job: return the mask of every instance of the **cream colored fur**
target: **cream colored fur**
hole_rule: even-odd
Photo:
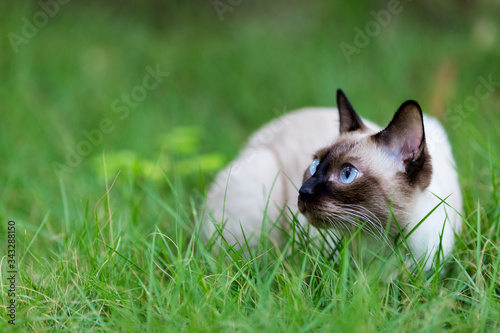
[[[309,167],[313,155],[317,150],[331,145],[339,136],[339,115],[337,109],[329,108],[306,108],[284,115],[263,127],[252,136],[246,146],[235,160],[218,174],[208,193],[207,208],[211,218],[206,217],[204,221],[204,235],[210,238],[216,230],[214,223],[220,227],[224,224],[223,233],[226,240],[230,243],[244,244],[242,229],[250,243],[254,245],[260,234],[264,215],[267,206],[267,226],[278,220],[286,230],[289,220],[280,216],[283,210],[288,217],[288,207],[294,214],[298,214],[299,221],[306,227],[307,221],[298,211],[297,204],[298,190],[301,186],[304,172]],[[461,219],[456,211],[461,212],[462,199],[450,146],[445,133],[438,121],[424,115],[424,123],[427,146],[432,159],[433,173],[431,183],[428,188],[407,204],[408,215],[405,220],[404,231],[408,232],[440,202],[435,196],[442,198],[449,197],[446,201],[450,207],[443,204],[409,237],[408,242],[415,258],[432,258],[438,246],[441,231],[446,220],[442,240],[444,257],[448,256],[454,244],[454,232],[461,232]],[[379,132],[382,128],[368,121],[362,120],[371,131],[363,134],[355,133],[361,138]],[[369,163],[381,166],[380,177],[383,182],[391,182],[391,179],[385,179],[383,170],[390,161],[381,161],[376,159]],[[275,229],[270,232],[270,236],[279,242],[280,232]],[[427,260],[426,269],[431,267],[432,260]]]

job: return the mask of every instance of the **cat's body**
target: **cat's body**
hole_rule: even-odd
[[[294,213],[298,212],[297,203],[298,190],[301,186],[304,170],[311,162],[310,157],[319,149],[331,144],[338,135],[338,113],[329,108],[305,108],[287,114],[266,125],[253,134],[245,147],[234,161],[218,174],[208,193],[207,207],[217,222],[227,221],[224,227],[224,236],[230,244],[237,242],[243,243],[243,237],[240,225],[240,221],[246,236],[253,245],[261,231],[264,213],[267,206],[268,225],[280,218],[282,211],[289,212],[284,207],[286,203]],[[216,230],[211,220],[205,219],[205,234],[210,235]],[[280,235],[279,230],[275,229],[271,232],[274,239],[279,239]],[[288,228],[287,224],[283,224],[284,229]],[[300,222],[305,222],[303,215]]]
[[[280,219],[284,229],[289,227],[289,210],[298,214],[297,201],[298,196],[300,209],[299,222],[306,223],[304,214],[311,224],[320,228],[333,227],[340,236],[353,226],[362,225],[367,239],[380,240],[384,231],[389,230],[389,238],[395,238],[398,232],[389,209],[389,205],[405,235],[441,202],[436,196],[448,199],[430,215],[408,239],[409,246],[416,259],[433,257],[439,245],[442,230],[443,257],[447,257],[453,246],[455,232],[460,232],[461,220],[455,209],[460,212],[462,205],[461,195],[450,147],[443,129],[436,119],[424,117],[425,136],[418,138],[418,127],[417,112],[410,110],[401,112],[400,122],[404,121],[404,114],[408,115],[408,122],[414,124],[413,138],[403,139],[404,145],[395,147],[411,152],[404,165],[400,161],[404,154],[391,152],[394,147],[389,142],[391,132],[358,117],[343,94],[340,94],[339,109],[311,108],[295,111],[275,120],[255,133],[237,159],[218,175],[209,192],[207,203],[218,225],[225,221],[223,235],[229,243],[244,243],[243,231],[252,245],[261,232],[264,212],[267,212],[267,226]],[[359,168],[359,176],[350,184],[342,184],[339,180],[339,172],[346,165]],[[213,221],[205,219],[204,231],[208,237],[216,231]],[[414,157],[420,153],[425,164],[409,161],[412,152]],[[317,172],[312,169],[314,176],[308,171],[314,157],[318,159]],[[270,232],[272,238],[279,240],[280,232],[276,228]],[[411,132],[411,128],[394,132],[393,136]],[[426,261],[425,268],[430,269],[432,260]]]

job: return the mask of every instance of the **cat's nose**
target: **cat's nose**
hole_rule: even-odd
[[[308,201],[312,196],[314,192],[312,186],[311,186],[308,184],[304,184],[299,190],[299,198],[303,201]]]

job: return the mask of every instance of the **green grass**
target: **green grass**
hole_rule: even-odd
[[[499,84],[472,111],[460,112],[454,106],[467,104],[483,76],[500,82],[498,5],[444,1],[439,7],[432,2],[401,2],[403,10],[348,63],[339,48],[340,42],[353,43],[356,26],[362,28],[373,19],[369,11],[387,9],[387,2],[380,1],[364,5],[336,5],[328,3],[244,1],[220,20],[209,1],[162,4],[150,0],[141,5],[91,2],[87,5],[69,2],[16,53],[8,40],[8,32],[21,33],[24,16],[30,19],[40,8],[38,4],[0,4],[0,77],[0,149],[2,186],[0,202],[2,256],[7,255],[7,221],[16,220],[17,302],[16,329],[27,331],[93,330],[112,331],[194,331],[471,332],[495,332],[500,330],[500,221],[499,184],[500,156],[498,123]],[[336,88],[343,88],[360,114],[382,124],[389,121],[397,107],[406,99],[416,99],[425,111],[442,119],[453,145],[464,196],[465,226],[443,276],[404,272],[390,281],[380,278],[378,263],[366,265],[345,246],[338,261],[332,262],[328,253],[304,241],[288,242],[286,248],[273,248],[268,241],[244,254],[227,248],[215,255],[211,243],[205,244],[198,233],[205,191],[217,170],[232,159],[253,131],[280,113],[304,106],[334,106]],[[113,102],[142,84],[148,66],[170,74],[123,118],[113,110]],[[59,174],[53,168],[55,162],[65,166],[67,154],[86,138],[83,132],[98,129],[103,118],[109,118],[113,127],[70,172]],[[8,331],[6,262],[3,258],[0,300],[0,331]]]

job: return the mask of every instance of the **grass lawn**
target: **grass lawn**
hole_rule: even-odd
[[[487,2],[377,1],[363,4],[293,1],[160,1],[53,2],[50,6],[34,2],[5,2],[0,5],[0,177],[0,240],[1,248],[0,331],[97,331],[362,332],[500,332],[500,132],[498,128],[500,97],[500,5]],[[305,106],[334,106],[336,89],[342,87],[361,116],[386,125],[403,100],[417,99],[424,111],[439,118],[446,128],[454,150],[464,196],[464,226],[444,275],[402,272],[390,281],[379,277],[379,264],[365,265],[345,247],[336,263],[321,249],[290,240],[285,248],[272,248],[267,240],[246,254],[226,248],[217,254],[198,235],[205,193],[216,172],[234,158],[251,132],[280,114]],[[9,297],[8,221],[15,221],[16,297]],[[16,307],[15,327],[9,324],[9,303],[14,298]]]

